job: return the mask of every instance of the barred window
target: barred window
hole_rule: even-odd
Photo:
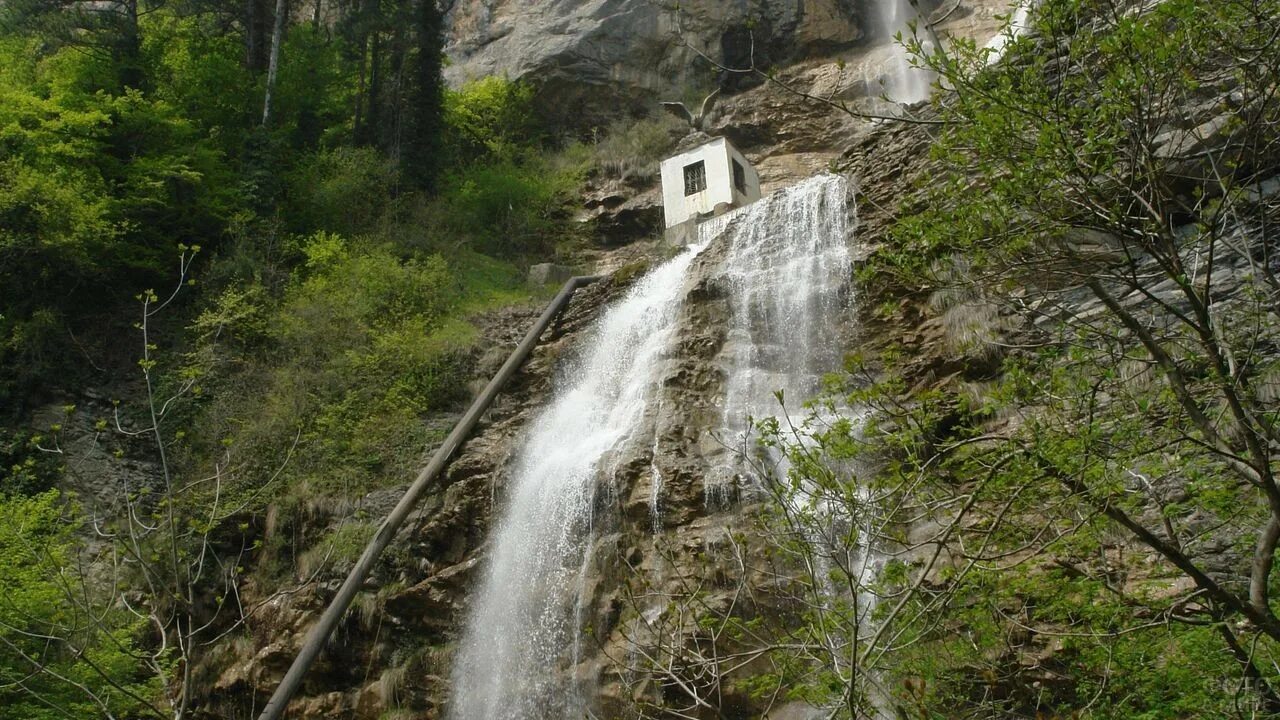
[[[703,161],[698,161],[683,168],[685,191],[685,195],[689,196],[706,190],[706,178],[705,165]]]
[[[747,191],[746,177],[744,168],[736,159],[732,159],[732,163],[733,179],[734,185],[739,192],[745,195]]]

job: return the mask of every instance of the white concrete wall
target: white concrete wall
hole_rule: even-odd
[[[734,201],[730,190],[728,156],[723,138],[665,160],[661,166],[664,214],[666,227],[670,227],[699,214],[711,212],[718,203]],[[684,167],[701,159],[705,165],[707,183],[704,191],[688,196],[684,194]]]
[[[665,227],[670,228],[698,215],[712,212],[718,204],[724,203],[735,206],[740,206],[761,198],[759,176],[750,163],[722,137],[702,146],[663,161],[661,165],[661,173]],[[706,189],[693,195],[685,196],[683,168],[699,160],[704,162],[706,173]],[[737,192],[733,185],[731,156],[744,166],[747,182],[747,194]]]

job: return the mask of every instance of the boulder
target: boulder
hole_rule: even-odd
[[[552,263],[541,263],[530,266],[528,277],[528,285],[538,287],[550,284],[560,284],[572,278],[575,274],[573,269],[569,267]]]

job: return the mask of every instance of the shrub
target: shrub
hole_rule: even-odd
[[[318,151],[304,160],[290,177],[290,221],[294,227],[305,232],[324,230],[350,236],[373,229],[382,216],[398,182],[398,176],[393,163],[372,148],[340,147],[329,151]]]
[[[491,76],[467,83],[460,90],[447,92],[445,99],[445,117],[448,135],[446,146],[453,149],[455,167],[490,158],[495,158],[501,161],[515,161],[541,145],[544,140],[542,129],[532,111],[533,87],[526,83],[495,76]]]
[[[0,554],[0,583],[5,589],[4,602],[0,604],[0,720],[41,720],[68,717],[138,717],[155,713],[145,701],[158,690],[158,683],[147,681],[135,639],[144,630],[140,621],[120,607],[81,607],[74,580],[76,534],[83,531],[77,519],[68,515],[57,491],[30,496],[0,497]],[[97,705],[85,689],[103,702]]]
[[[520,163],[505,161],[474,165],[447,177],[440,196],[431,203],[430,212],[437,220],[436,234],[442,239],[462,241],[479,252],[501,257],[545,256],[561,241],[572,234],[569,202],[580,183],[580,176],[572,167],[556,172],[544,160]]]

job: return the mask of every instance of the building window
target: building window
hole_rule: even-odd
[[[683,168],[685,195],[689,196],[706,190],[706,178],[705,165],[703,161],[698,161]]]
[[[746,177],[744,168],[736,159],[732,159],[733,182],[736,189],[741,193],[745,195],[747,191]]]

